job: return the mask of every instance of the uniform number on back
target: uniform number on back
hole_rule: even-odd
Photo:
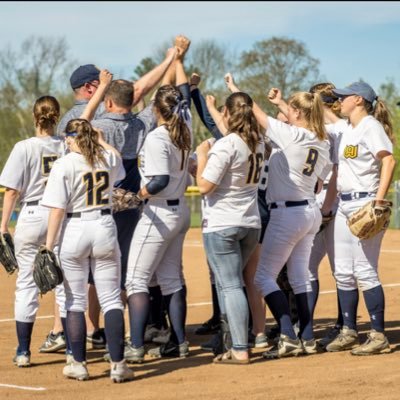
[[[257,154],[251,153],[253,154],[250,154],[248,159],[250,166],[249,165],[249,170],[246,182],[248,184],[254,183],[258,183],[260,178],[261,170],[263,163],[264,158],[262,153],[255,153]]]
[[[58,159],[58,156],[56,155],[53,155],[49,156],[42,156],[42,174],[43,176],[47,176],[49,175],[54,162]]]
[[[311,176],[313,173],[315,168],[316,162],[317,164],[318,156],[319,154],[317,150],[312,148],[311,150],[310,148],[306,161],[306,166],[303,170],[302,173],[307,176]]]
[[[88,206],[104,205],[109,203],[109,198],[104,196],[103,192],[109,188],[109,175],[107,171],[98,171],[86,173],[83,177],[83,181],[86,186],[86,202]]]

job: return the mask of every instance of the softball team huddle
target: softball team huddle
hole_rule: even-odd
[[[267,359],[329,351],[351,350],[352,355],[366,355],[390,352],[390,346],[384,332],[384,293],[378,275],[378,259],[384,231],[367,241],[354,237],[345,223],[349,215],[371,199],[384,200],[391,182],[394,168],[392,128],[386,106],[366,82],[356,82],[341,90],[328,83],[315,84],[308,92],[293,93],[285,102],[279,89],[271,88],[267,97],[279,110],[283,118],[278,119],[268,115],[245,93],[240,91],[229,73],[225,78],[230,94],[221,110],[217,110],[213,96],[202,97],[197,88],[199,77],[192,78],[190,87],[182,64],[191,41],[179,35],[163,62],[135,83],[121,80],[113,81],[110,73],[90,65],[79,67],[70,77],[77,103],[56,128],[61,114],[55,97],[43,96],[34,105],[35,137],[18,142],[12,151],[0,176],[0,184],[6,188],[0,230],[7,233],[11,215],[18,199],[21,208],[14,236],[16,255],[19,266],[15,302],[15,315],[18,345],[14,362],[18,367],[30,367],[30,342],[38,305],[38,291],[33,281],[32,264],[39,246],[43,244],[58,255],[65,281],[55,290],[65,337],[67,361],[62,373],[67,377],[82,380],[89,379],[86,357],[87,323],[84,316],[88,306],[87,286],[90,271],[104,318],[111,380],[121,382],[133,379],[133,372],[126,364],[143,362],[149,313],[161,316],[163,306],[169,318],[170,334],[161,346],[148,351],[151,357],[186,357],[190,353],[185,331],[186,311],[186,288],[182,263],[182,253],[185,235],[190,225],[190,213],[183,194],[194,176],[202,197],[202,229],[204,246],[215,289],[213,323],[202,327],[202,334],[218,331],[211,343],[215,364],[246,364],[250,363],[249,344],[253,339],[256,347],[268,347],[265,331],[265,303],[276,320],[279,334],[273,346],[262,354]],[[318,266],[326,253],[329,258],[338,293],[338,320],[324,339],[317,343],[313,333],[313,317],[319,289]],[[112,190],[119,185],[137,193],[140,209],[112,213]],[[371,320],[371,330],[365,343],[359,345],[356,320],[359,291],[361,289]],[[191,97],[202,120],[215,138],[206,140],[193,151]],[[288,299],[277,283],[278,276],[285,265],[296,303],[299,323],[298,330],[293,326]],[[149,105],[135,115],[130,109],[159,84]],[[129,310],[130,338],[125,343],[124,306]]]

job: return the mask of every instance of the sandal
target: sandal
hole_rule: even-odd
[[[214,358],[213,363],[220,364],[228,364],[245,365],[250,363],[249,359],[240,360],[242,359],[237,359],[233,352],[230,350],[225,353],[221,354]]]

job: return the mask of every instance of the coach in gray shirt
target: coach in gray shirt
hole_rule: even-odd
[[[99,85],[99,74],[100,70],[92,64],[88,64],[79,67],[73,72],[70,78],[70,83],[74,92],[75,102],[74,107],[67,112],[60,121],[57,128],[57,133],[59,136],[63,136],[68,122],[73,119],[80,118],[87,104],[96,91]],[[95,120],[105,113],[104,103],[101,103],[94,116]]]

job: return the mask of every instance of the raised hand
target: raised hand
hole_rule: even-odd
[[[282,94],[279,88],[271,88],[269,92],[267,97],[270,102],[275,105],[279,105],[282,99]]]
[[[99,76],[99,81],[101,85],[108,86],[111,82],[113,78],[113,74],[106,69],[104,69],[100,71]]]
[[[198,86],[201,80],[200,74],[199,76],[197,73],[192,73],[191,77],[190,78],[190,86],[193,85]]]
[[[174,46],[178,49],[177,58],[179,59],[183,59],[190,46],[191,42],[188,38],[182,35],[178,35],[177,37],[176,35]]]
[[[237,87],[232,74],[231,73],[227,73],[224,77],[224,80],[226,85],[228,89],[231,93],[234,93],[239,91],[238,87]]]
[[[208,109],[213,108],[215,108],[216,102],[216,101],[215,97],[211,95],[207,95],[206,98],[206,104]]]

